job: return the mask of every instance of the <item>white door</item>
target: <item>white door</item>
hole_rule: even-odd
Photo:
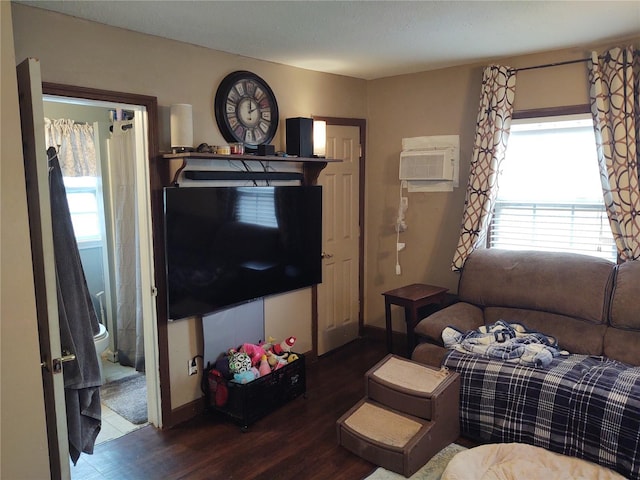
[[[359,158],[360,154],[359,135],[359,127],[327,125],[326,157],[342,159],[342,162],[329,162],[327,166],[321,173],[318,182],[323,188],[323,282],[318,285],[318,355],[324,354],[357,338],[359,331],[359,223]]]
[[[46,366],[42,369],[51,474],[52,479],[70,479],[70,470],[64,387],[64,381],[60,365],[54,366],[58,359],[62,359],[57,299],[51,213],[48,180],[48,163],[45,144],[42,90],[39,61],[35,59],[27,59],[18,66],[18,84],[23,141],[27,194],[37,311],[40,340],[41,357]]]

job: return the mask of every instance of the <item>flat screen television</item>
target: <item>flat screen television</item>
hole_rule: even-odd
[[[322,188],[318,186],[250,186],[246,187],[169,187],[164,190],[165,235],[168,301],[168,317],[173,320],[195,315],[203,315],[256,298],[310,286],[322,282],[321,249],[322,215]]]

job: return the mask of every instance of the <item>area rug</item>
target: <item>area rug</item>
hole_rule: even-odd
[[[147,402],[146,379],[144,374],[138,373],[105,384],[100,388],[101,402],[133,424],[139,425],[147,422]]]
[[[450,460],[458,453],[467,448],[454,443],[449,445],[439,452],[433,457],[413,475],[408,480],[440,480],[441,476]],[[387,470],[381,467],[365,478],[368,480],[407,480],[404,476]]]

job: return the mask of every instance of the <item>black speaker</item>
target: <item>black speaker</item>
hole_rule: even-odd
[[[312,157],[313,153],[313,122],[312,118],[296,117],[286,119],[286,153],[289,155],[295,155],[301,157]]]
[[[271,156],[275,155],[275,149],[274,145],[268,144],[259,144],[257,148],[257,155],[260,156]]]

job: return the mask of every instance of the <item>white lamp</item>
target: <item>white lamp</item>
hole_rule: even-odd
[[[313,125],[313,155],[317,157],[325,157],[326,153],[326,122],[324,121],[314,120]]]
[[[170,109],[171,146],[174,153],[185,152],[193,149],[193,132],[192,105],[188,104],[172,104]]]

